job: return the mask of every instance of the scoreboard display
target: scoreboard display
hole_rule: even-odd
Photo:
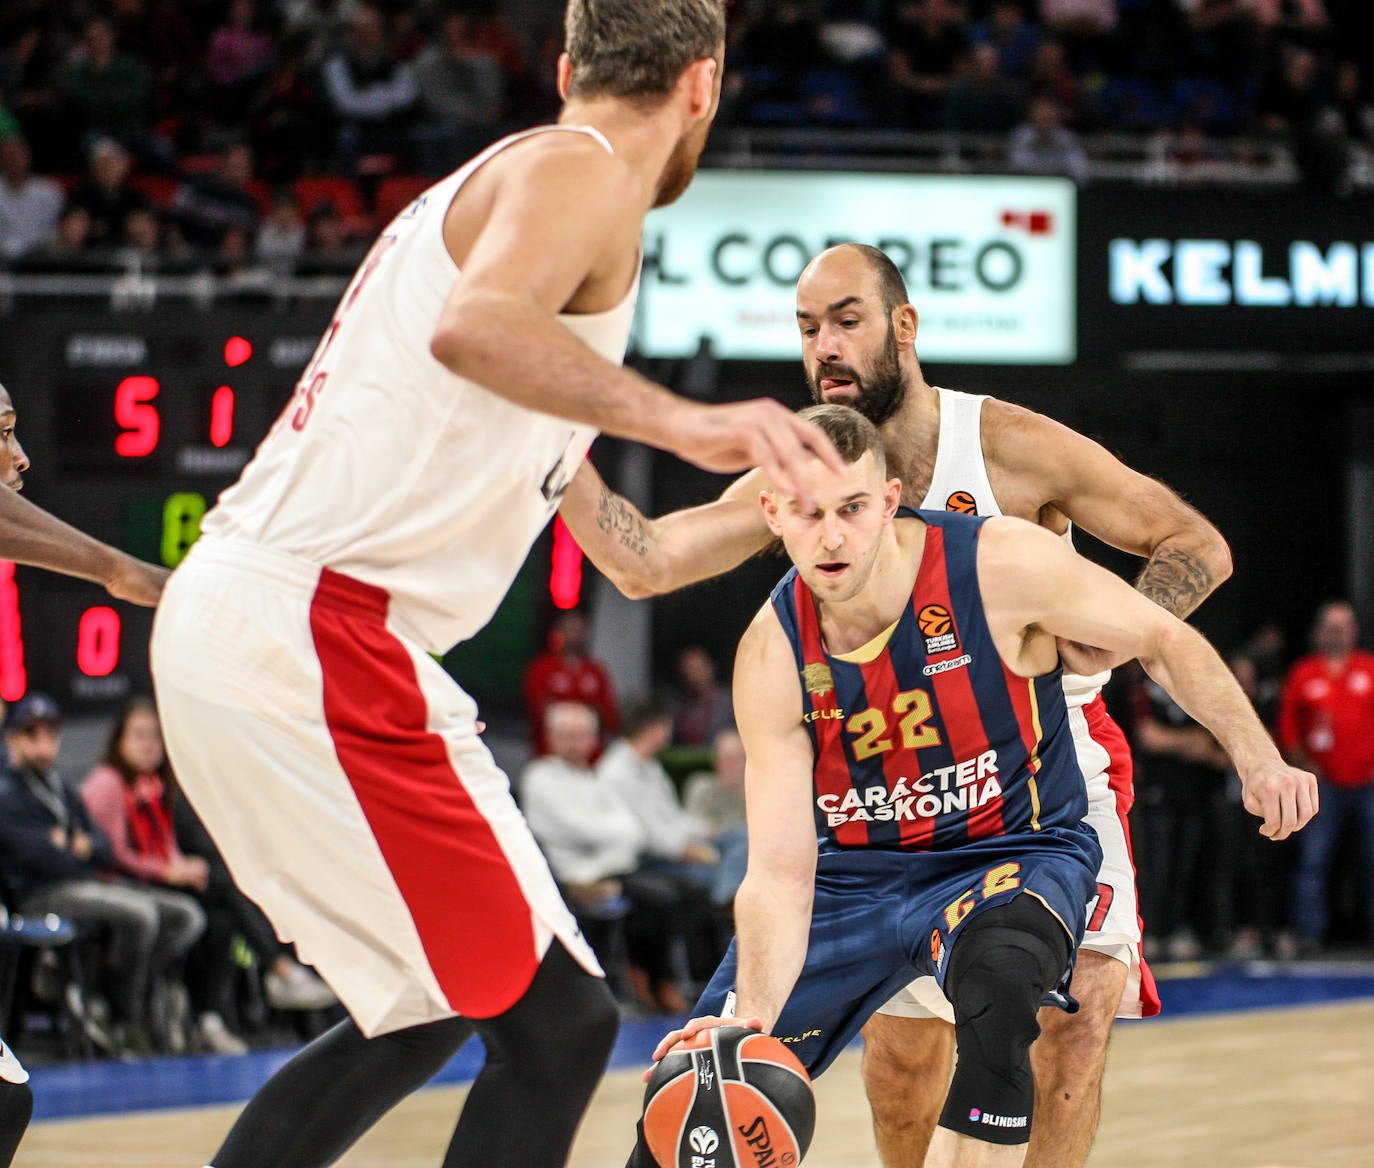
[[[222,302],[211,307],[173,299],[144,311],[113,313],[106,302],[17,302],[0,331],[0,377],[16,403],[18,435],[32,463],[25,477],[25,496],[76,527],[146,560],[175,568],[198,536],[201,519],[223,489],[233,482],[290,397],[335,307],[334,294],[279,310],[272,305]],[[12,701],[29,688],[46,689],[67,707],[106,706],[134,692],[150,691],[147,646],[152,612],[113,601],[99,586],[30,568],[0,563],[0,697]]]

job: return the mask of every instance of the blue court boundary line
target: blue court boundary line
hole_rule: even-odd
[[[294,1050],[272,1050],[240,1056],[187,1056],[127,1062],[101,1061],[32,1068],[31,1077],[37,1121],[238,1103],[248,1098],[258,1086],[292,1056]],[[1158,1018],[1137,1025],[1210,1014],[1271,1009],[1374,998],[1374,963],[1316,964],[1278,967],[1263,962],[1249,965],[1195,966],[1158,969],[1166,1011]],[[643,1068],[661,1037],[681,1020],[666,1017],[624,1020],[610,1062],[610,1069]],[[431,1082],[431,1086],[469,1083],[482,1065],[483,1051],[480,1042],[469,1042]]]

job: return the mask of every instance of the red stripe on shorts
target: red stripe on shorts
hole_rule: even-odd
[[[1134,801],[1133,780],[1133,761],[1129,743],[1120,727],[1110,715],[1100,693],[1083,708],[1090,737],[1106,751],[1109,757],[1107,775],[1121,825],[1133,876],[1135,869],[1128,814]],[[1137,946],[1140,971],[1140,997],[1143,1017],[1153,1017],[1161,1012],[1161,1001],[1155,979],[1144,958],[1143,951]],[[1144,936],[1143,921],[1137,909],[1138,927]]]
[[[414,923],[431,968],[451,1008],[466,1017],[485,1018],[504,1012],[523,996],[538,966],[531,912],[498,840],[452,765],[443,739],[427,728],[427,705],[407,648],[385,627],[388,595],[381,590],[325,569],[313,596],[310,615],[313,640],[322,669],[324,712],[335,750]]]

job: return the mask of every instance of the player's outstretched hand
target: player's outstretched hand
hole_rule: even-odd
[[[653,1063],[657,1064],[678,1044],[695,1036],[703,1031],[713,1028],[738,1026],[763,1031],[762,1019],[755,1017],[730,1017],[704,1016],[689,1020],[680,1028],[671,1031],[663,1038],[655,1049],[652,1056]],[[652,1066],[642,1074],[643,1081],[647,1082],[653,1071]]]
[[[1274,840],[1281,840],[1304,827],[1318,811],[1319,801],[1317,780],[1313,774],[1288,765],[1275,758],[1241,774],[1243,804],[1248,811],[1264,820],[1259,832]]]
[[[700,467],[718,473],[734,473],[761,467],[773,489],[796,500],[807,511],[813,506],[810,460],[814,457],[835,474],[844,474],[845,465],[824,431],[773,399],[757,399],[746,402],[697,407],[683,412],[679,423],[673,429],[671,452]]]
[[[121,554],[117,557],[114,569],[105,585],[110,594],[117,599],[144,606],[155,606],[170,574],[167,569]]]

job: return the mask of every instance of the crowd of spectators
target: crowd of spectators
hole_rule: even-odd
[[[555,11],[510,0],[197,0],[0,0],[0,258],[12,265],[218,271],[263,280],[307,264],[345,272],[377,229],[435,177],[510,129],[547,120],[557,109],[553,64],[562,42]],[[1312,185],[1340,189],[1353,152],[1374,148],[1374,105],[1370,85],[1374,20],[1356,0],[775,0],[741,0],[731,7],[727,80],[718,124],[842,130],[899,129],[999,136],[1008,168],[1087,179],[1082,132],[1103,130],[1157,136],[1173,158],[1204,160],[1217,138],[1248,132],[1285,138]]]
[[[40,920],[51,914],[77,928],[86,978],[64,980],[56,953],[46,951],[32,968],[31,987],[18,1000],[42,999],[104,1052],[122,1057],[196,1050],[224,1054],[246,1053],[237,982],[246,975],[254,978],[250,997],[278,1010],[325,1010],[337,1001],[322,979],[296,961],[258,908],[236,888],[222,858],[188,802],[179,795],[163,749],[157,710],[149,698],[133,698],[115,716],[100,762],[78,784],[59,770],[63,718],[54,700],[32,691],[8,710],[4,724],[4,760],[0,767],[0,901],[8,913]]]
[[[1119,672],[1115,687],[1126,696],[1120,707],[1132,741],[1136,770],[1136,802],[1131,814],[1143,918],[1147,926],[1146,956],[1187,960],[1205,954],[1288,959],[1320,954],[1332,944],[1332,918],[1342,916],[1349,941],[1374,946],[1374,655],[1357,648],[1359,626],[1351,604],[1335,600],[1318,609],[1311,632],[1311,651],[1287,667],[1282,630],[1268,623],[1230,658],[1232,669],[1289,761],[1318,775],[1321,810],[1310,826],[1290,840],[1275,844],[1256,833],[1254,819],[1241,806],[1238,778],[1215,742],[1135,666]]]

